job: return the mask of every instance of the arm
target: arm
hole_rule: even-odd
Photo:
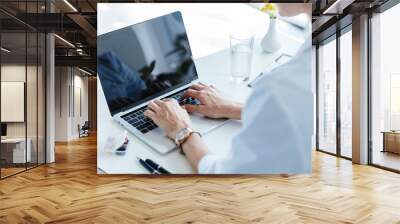
[[[237,120],[240,120],[242,112],[243,104],[239,103],[234,103],[228,107],[227,108],[225,113],[228,119],[229,118]]]
[[[209,86],[199,83],[200,84],[195,84],[185,93],[185,97],[192,97],[197,99],[200,101],[200,105],[184,105],[185,110],[178,104],[176,100],[169,99],[163,100],[156,100],[148,105],[148,108],[144,114],[155,122],[160,127],[164,130],[169,138],[174,139],[177,132],[184,128],[191,128],[191,123],[190,118],[187,112],[197,112],[211,118],[222,118],[241,119],[243,105],[239,103],[236,103],[222,96],[213,86]],[[209,152],[205,143],[198,134],[193,133],[181,146],[192,167],[197,171],[200,160]]]
[[[169,99],[165,100],[156,100],[148,105],[148,109],[143,114],[148,117],[154,121],[157,125],[163,129],[169,138],[174,139],[177,133],[184,128],[191,128],[192,125],[188,113],[178,104],[176,100]],[[181,146],[185,154],[193,168],[197,171],[198,164],[201,159],[207,154],[207,147],[205,143],[198,134],[192,133],[188,138]]]
[[[192,133],[190,137],[181,146],[182,149],[189,161],[193,168],[198,172],[198,165],[200,161],[207,153],[208,149],[207,150],[207,146],[205,143],[199,135],[195,133]]]

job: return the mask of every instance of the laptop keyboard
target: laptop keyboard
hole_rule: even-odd
[[[122,118],[134,127],[144,134],[158,127],[150,118],[145,117],[143,113],[147,108],[148,107],[143,107],[143,108],[122,116]],[[197,99],[191,98],[192,97],[184,98],[182,97],[185,91],[186,90],[179,92],[167,98],[172,98],[177,100],[178,101],[180,105],[189,104],[196,105],[200,103]]]

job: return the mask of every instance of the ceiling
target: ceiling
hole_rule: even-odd
[[[15,48],[15,53],[24,50],[25,38],[23,38],[25,30],[43,32],[55,32],[60,38],[55,38],[56,65],[65,65],[85,67],[96,72],[96,53],[97,3],[110,2],[137,2],[139,1],[94,0],[1,0],[0,5],[0,22],[4,40],[2,44],[9,43],[9,47]],[[304,1],[300,0],[287,0],[284,2],[309,2],[313,4],[312,30],[313,42],[315,43],[331,35],[336,32],[337,27],[345,26],[351,23],[352,17],[356,16],[361,12],[379,6],[388,0],[308,0]],[[28,54],[34,50],[35,46],[31,42],[28,46]],[[283,2],[281,1],[268,1],[271,2]]]
[[[313,8],[312,29],[313,44],[319,43],[333,35],[338,31],[346,27],[351,24],[353,19],[358,16],[369,11],[373,11],[389,1],[391,0],[326,0],[328,1],[320,0],[310,0],[313,4]]]

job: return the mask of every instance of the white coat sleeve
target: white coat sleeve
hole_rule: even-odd
[[[284,91],[281,91],[282,85],[279,81],[269,80],[269,85],[260,85],[254,91],[245,106],[243,118],[243,127],[232,143],[232,147],[227,156],[222,158],[211,154],[202,158],[198,167],[199,173],[249,174],[301,173],[310,172],[310,151],[308,142],[303,141],[308,138],[311,142],[311,137],[307,136],[312,128],[312,99],[312,95],[308,97],[311,100],[300,100],[296,101],[296,96],[299,92],[295,85],[291,86],[290,82],[285,83],[286,87]],[[295,114],[300,113],[309,108],[311,117],[306,113],[300,122]],[[268,91],[264,90],[268,87]]]

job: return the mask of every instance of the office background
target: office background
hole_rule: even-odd
[[[1,87],[1,96],[2,102],[0,107],[1,113],[1,122],[6,133],[2,133],[2,140],[0,146],[0,177],[2,178],[37,166],[45,162],[45,91],[46,87],[45,82],[45,65],[46,61],[45,44],[45,37],[44,33],[37,29],[12,18],[11,15],[1,10],[0,15],[1,20],[0,27],[1,54],[0,59],[1,71],[0,75]],[[39,3],[33,4],[20,3],[18,7],[28,13],[40,13],[42,10]]]
[[[91,131],[96,132],[96,79],[92,70],[94,66],[76,59],[88,56],[91,50],[86,41],[80,34],[81,27],[77,26],[60,26],[56,24],[61,18],[57,14],[69,7],[60,1],[30,0],[6,0],[0,2],[0,43],[1,47],[0,66],[1,114],[2,140],[0,146],[0,179],[31,169],[45,163],[55,162],[54,147],[55,142],[68,141],[79,139],[81,130],[86,123]],[[53,15],[51,20],[41,16],[43,15]],[[65,36],[73,37],[74,41],[67,41]]]
[[[400,19],[400,6],[389,1],[385,4],[380,4],[368,10],[366,14],[354,19],[355,15],[345,14],[336,20],[341,21],[338,29],[331,27],[326,28],[322,33],[314,34],[313,45],[316,76],[316,119],[317,123],[316,132],[316,150],[324,152],[360,163],[367,164],[394,171],[400,171],[399,140],[400,120],[400,67],[397,60],[400,47],[398,43],[400,33],[394,28]],[[354,74],[360,74],[360,65],[365,66],[366,73],[360,77]],[[366,133],[354,137],[353,133],[359,133],[363,128]],[[360,139],[369,144],[359,145]],[[360,95],[360,89],[365,92]],[[358,122],[354,127],[353,122]],[[364,150],[364,155],[359,154]],[[352,102],[355,98],[358,102]],[[355,105],[357,110],[353,111]]]

